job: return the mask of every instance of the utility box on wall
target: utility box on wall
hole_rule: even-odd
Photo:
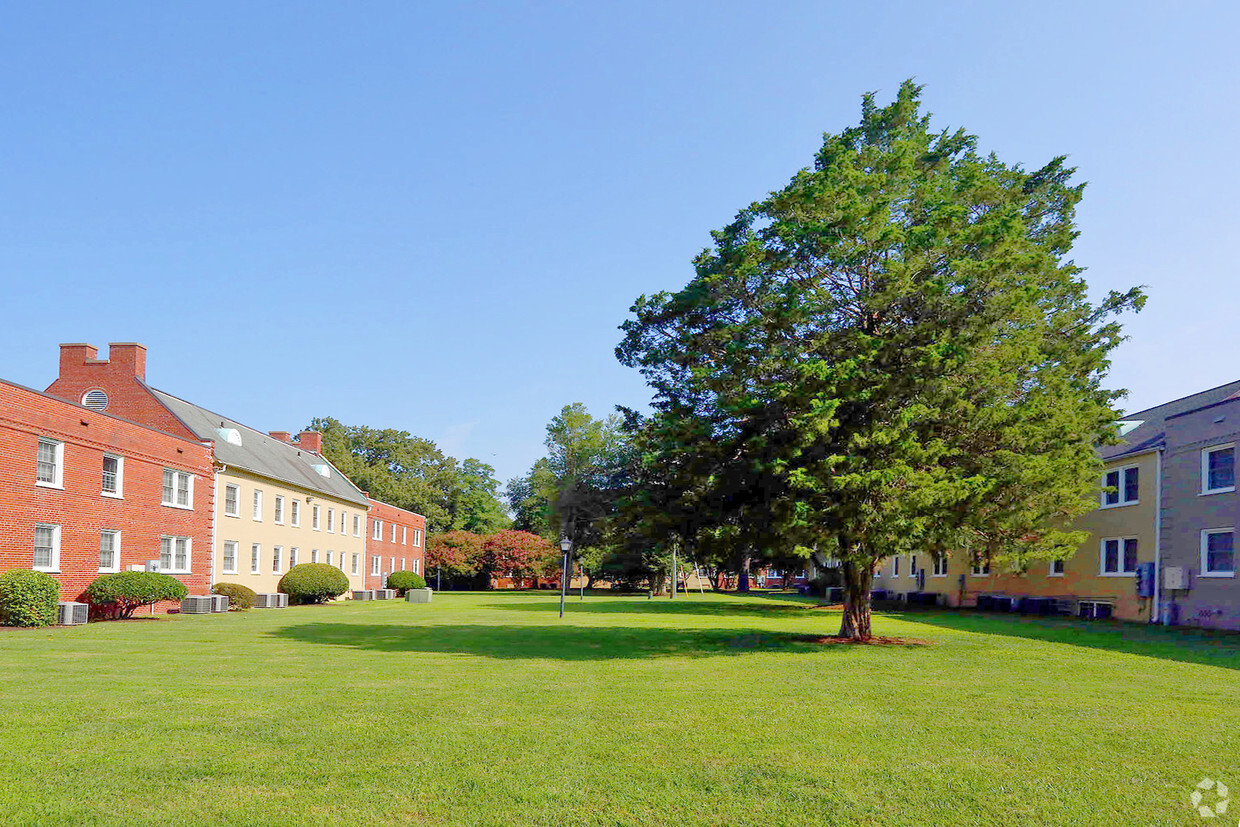
[[[1154,596],[1155,586],[1155,564],[1151,561],[1139,563],[1136,572],[1136,593],[1139,598],[1150,598]]]
[[[1167,567],[1163,569],[1163,588],[1167,590],[1186,590],[1190,589],[1188,573],[1184,567]]]

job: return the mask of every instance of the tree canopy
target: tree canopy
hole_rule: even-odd
[[[966,555],[1018,566],[1031,557],[1065,557],[1081,539],[1070,521],[1092,507],[1099,465],[1094,446],[1112,438],[1118,392],[1103,388],[1111,351],[1123,338],[1114,315],[1143,305],[1140,290],[1112,293],[1093,305],[1078,266],[1069,258],[1082,188],[1062,156],[1031,172],[977,151],[977,139],[962,130],[933,131],[920,105],[920,87],[907,81],[887,107],[865,95],[860,125],[826,136],[812,167],[800,170],[784,188],[743,209],[694,262],[696,275],[683,290],[638,298],[616,354],[623,363],[640,369],[654,391],[653,414],[639,423],[645,471],[666,483],[658,502],[671,521],[692,518],[684,531],[727,541],[733,548],[824,549],[842,563],[846,603],[841,635],[868,638],[870,577],[885,556],[911,552]]]

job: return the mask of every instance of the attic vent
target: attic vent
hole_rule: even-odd
[[[96,411],[104,411],[108,405],[109,399],[106,393],[102,390],[97,389],[86,392],[82,398],[81,404],[89,409]]]
[[[1121,421],[1118,423],[1119,427],[1119,434],[1122,436],[1126,435],[1145,423],[1141,420],[1131,420],[1129,421]]]
[[[329,466],[325,464],[314,464],[312,467],[318,474],[326,478],[330,478],[331,474],[331,471]]]
[[[217,429],[217,433],[223,441],[238,446],[242,446],[242,438],[238,429],[221,427]]]

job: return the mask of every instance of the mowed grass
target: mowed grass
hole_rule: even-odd
[[[1188,796],[1202,777],[1218,778],[1240,792],[1240,637],[1108,624],[932,612],[877,615],[876,633],[928,640],[924,646],[840,646],[808,642],[804,636],[837,631],[839,613],[793,597],[689,594],[673,601],[623,596],[572,598],[562,622],[551,594],[442,593],[431,606],[379,601],[32,631],[0,631],[0,821],[6,824],[89,825],[348,825],[489,824],[504,825],[1201,824]]]

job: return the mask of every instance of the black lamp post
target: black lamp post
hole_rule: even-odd
[[[569,561],[572,548],[572,541],[565,537],[560,540],[560,545],[563,555],[563,563],[561,583],[560,618],[564,615],[565,600],[569,574]]]

